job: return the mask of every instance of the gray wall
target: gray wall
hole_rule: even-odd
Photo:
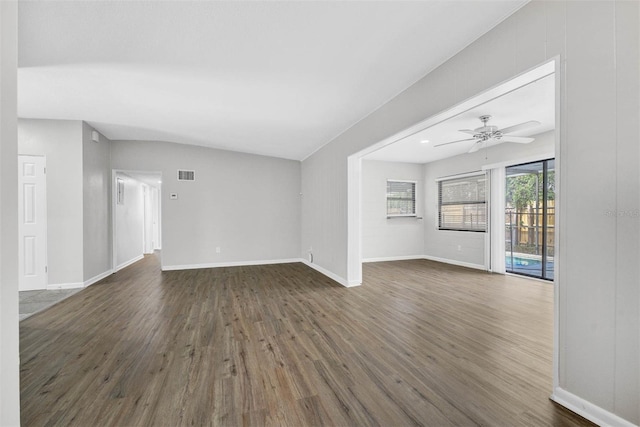
[[[395,179],[416,181],[416,210],[418,218],[424,215],[424,204],[423,165],[419,164],[363,160],[362,165],[362,260],[370,260],[417,256],[421,257],[424,253],[424,220],[411,217],[387,218],[386,201],[387,179]]]
[[[17,156],[17,2],[4,2],[0,3],[0,385],[0,425],[20,425],[19,387],[18,279],[18,181]]]
[[[115,225],[116,229],[114,246],[116,246],[116,269],[121,268],[135,259],[143,255],[143,233],[144,217],[142,184],[123,173],[117,173],[115,178],[123,180],[124,184],[124,195],[122,204],[116,204],[115,209]]]
[[[83,122],[82,135],[83,182],[83,280],[87,281],[111,270],[111,231],[110,198],[111,192],[110,141],[101,134],[97,143],[92,140],[92,133],[94,129],[87,124]]]
[[[161,171],[163,176],[161,193],[162,219],[162,267],[209,265],[240,262],[252,262],[298,258],[300,250],[300,162],[294,161],[165,142],[112,141],[112,168],[122,170]],[[177,182],[178,168],[196,171],[196,180],[192,182]],[[169,193],[178,193],[178,200],[169,200]]]
[[[83,127],[81,121],[44,120],[34,119],[19,119],[18,124],[18,150],[20,155],[42,155],[46,156],[47,172],[47,220],[48,268],[49,286],[64,285],[78,285],[84,282],[83,271],[83,169],[82,136]]]
[[[426,256],[482,266],[485,264],[485,240],[489,238],[486,233],[451,231],[444,231],[438,230],[438,190],[436,179],[448,176],[483,170],[482,166],[511,161],[517,163],[527,158],[541,156],[554,152],[555,144],[553,132],[548,132],[535,136],[536,140],[529,144],[520,144],[504,143],[470,154],[465,154],[426,164],[424,178],[425,198],[426,208],[424,233],[425,251]]]
[[[638,114],[638,46],[639,4],[635,2],[540,2],[530,3],[445,63],[302,162],[302,250],[313,247],[315,262],[321,267],[347,280],[347,157],[381,140],[469,98],[557,55],[561,61],[561,115],[559,220],[562,231],[558,257],[559,315],[559,387],[555,393],[564,393],[565,398],[589,402],[634,423],[640,423],[639,408],[639,294],[640,225],[638,221],[640,186],[640,168]]]

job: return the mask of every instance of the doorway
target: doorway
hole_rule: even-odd
[[[143,258],[145,254],[151,254],[161,249],[161,217],[160,194],[162,179],[162,172],[144,171],[134,171],[114,170],[112,179],[113,191],[112,209],[113,251],[113,270],[118,271]]]
[[[505,174],[505,266],[507,272],[553,281],[554,277],[555,233],[555,159],[549,159],[540,161],[506,167]]]

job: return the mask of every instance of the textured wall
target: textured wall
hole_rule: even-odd
[[[638,117],[638,38],[639,4],[634,2],[535,1],[527,5],[445,63],[304,161],[302,165],[302,250],[313,247],[316,264],[347,280],[347,157],[398,132],[558,55],[560,59],[560,140],[557,166],[560,172],[559,215],[561,234],[558,258],[559,389],[634,423],[640,423],[639,404],[639,290],[640,228],[638,217],[640,190],[640,167]]]

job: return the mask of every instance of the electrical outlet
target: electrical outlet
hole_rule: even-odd
[[[462,251],[462,246],[460,245],[458,245],[457,248],[458,251]]]
[[[220,247],[216,247],[216,253],[221,253],[221,248]]]

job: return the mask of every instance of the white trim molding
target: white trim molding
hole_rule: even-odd
[[[89,279],[84,282],[83,287],[87,287],[92,285],[105,278],[112,274],[113,274],[113,270],[110,269]]]
[[[311,268],[317,271],[335,281],[345,287],[351,287],[360,286],[362,282],[351,282],[324,268],[303,259],[300,259],[299,261]]]
[[[54,290],[69,289],[84,288],[84,283],[82,282],[72,282],[72,283],[50,284],[47,285],[46,290]]]
[[[276,264],[295,263],[303,261],[299,258],[292,258],[290,259],[266,260],[242,261],[223,262],[213,263],[190,264],[180,265],[164,265],[161,267],[162,271],[174,271],[179,270],[200,269],[211,268],[228,267],[245,266],[268,265]]]
[[[487,269],[484,265],[454,260],[444,258],[436,257],[426,255],[422,258],[429,260],[449,264],[470,268],[485,271],[487,271]]]
[[[224,267],[234,267],[247,266],[266,265],[296,263],[302,263],[311,268],[317,271],[345,287],[353,287],[361,285],[361,281],[357,281],[350,282],[326,269],[301,258],[292,258],[290,259],[264,260],[244,261],[210,263],[175,265],[165,265],[161,267],[162,271],[171,271],[195,269],[215,268]]]
[[[425,259],[425,255],[410,255],[406,256],[401,256],[381,257],[367,258],[362,260],[363,263],[382,262],[393,261],[412,260],[421,259]]]
[[[136,257],[117,266],[114,270],[114,272],[116,272],[123,269],[132,264],[144,258],[144,254],[141,254]]]
[[[601,426],[622,427],[637,427],[636,425],[592,403],[565,390],[560,387],[556,387],[553,393],[550,397],[551,400],[565,407],[579,415]]]

